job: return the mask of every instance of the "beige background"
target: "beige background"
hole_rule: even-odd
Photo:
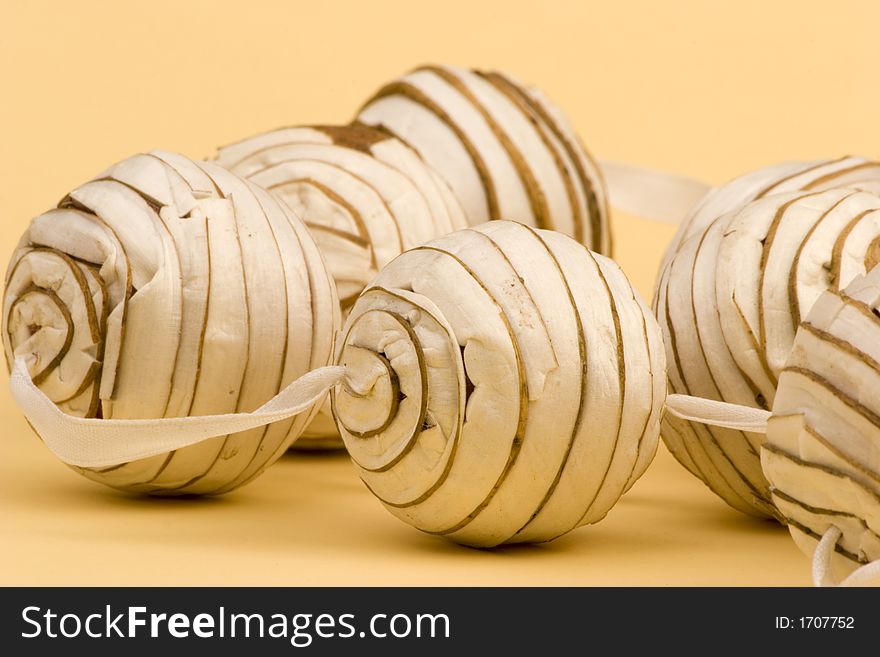
[[[0,1],[0,257],[7,258],[29,218],[54,204],[67,191],[121,157],[156,147],[207,157],[217,145],[281,124],[344,122],[380,83],[424,61],[501,68],[538,85],[565,109],[596,156],[653,166],[718,182],[765,163],[855,153],[879,157],[877,39],[880,3],[865,1],[609,2],[495,1],[223,2],[160,0],[140,3]],[[603,522],[548,545],[483,552],[457,547],[407,528],[375,503],[343,456],[289,456],[253,485],[222,499],[168,501],[131,498],[97,486],[67,470],[31,435],[4,388],[0,395],[0,584],[716,584],[801,585],[809,582],[809,564],[779,526],[742,517],[714,497],[661,450],[652,468]],[[618,215],[615,223],[619,260],[644,294],[649,295],[657,261],[673,229]]]

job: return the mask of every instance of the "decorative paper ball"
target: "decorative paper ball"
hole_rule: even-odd
[[[818,185],[809,184],[809,191],[770,194],[717,218],[680,243],[664,269],[654,305],[666,342],[670,391],[769,410],[773,406],[779,376],[790,353],[798,324],[824,290],[838,290],[880,261],[880,196],[848,187],[813,192]],[[750,514],[777,516],[759,461],[763,435],[701,425],[667,415],[663,424],[663,440],[679,461],[733,507]]]
[[[589,156],[566,117],[538,90],[522,85],[507,74],[466,70],[448,66],[424,66],[382,87],[357,114],[358,122],[381,126],[413,147],[449,184],[460,201],[471,226],[495,219],[515,220],[532,226],[564,232],[598,252],[610,253],[611,245],[606,198],[599,169]]]
[[[446,183],[410,148],[388,133],[362,125],[283,128],[264,133],[219,149],[216,163],[267,189],[297,212],[310,228],[335,279],[343,311],[349,309],[362,290],[381,268],[402,251],[466,226],[462,209]]]
[[[340,432],[363,481],[394,515],[420,530],[472,546],[548,541],[577,527],[599,521],[646,468],[655,453],[666,390],[664,354],[658,325],[617,264],[563,235],[500,220],[437,239],[400,255],[374,279],[356,302],[344,326],[338,361],[349,369],[345,384],[331,395]]]
[[[177,154],[156,151],[126,159],[67,195],[56,208],[34,218],[13,254],[7,273],[3,313],[3,342],[8,363],[24,355],[33,382],[67,414],[93,418],[157,418],[253,411],[306,371],[328,364],[332,358],[334,336],[340,320],[334,285],[303,222],[264,190],[217,166],[191,161]],[[102,469],[78,469],[84,476],[113,487],[138,492],[169,494],[223,493],[250,481],[279,457],[311,418],[309,413],[262,428],[216,438],[169,453]]]
[[[865,563],[880,559],[880,397],[877,393],[880,382],[880,268],[875,268],[865,277],[858,277],[843,291],[824,292],[799,327],[789,359],[781,374],[765,444],[761,451],[762,468],[771,486],[772,499],[797,543],[808,554],[812,554],[818,539],[832,526],[842,531],[832,562],[839,578]]]
[[[336,284],[343,313],[347,312],[362,290],[381,268],[403,251],[467,225],[461,208],[448,186],[413,150],[386,132],[363,125],[284,128],[265,133],[220,149],[217,163],[263,187],[296,212],[307,224],[319,247]],[[325,447],[342,446],[327,404],[307,429],[295,447]]]

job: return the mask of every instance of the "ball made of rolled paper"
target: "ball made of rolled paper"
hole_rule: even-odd
[[[768,423],[767,440],[760,453],[764,474],[769,482],[773,501],[801,550],[812,555],[818,539],[834,526],[841,531],[831,563],[839,579],[864,563],[880,559],[880,396],[876,393],[880,384],[880,268],[875,268],[866,276],[857,278],[843,291],[825,291],[800,325],[787,363],[780,376],[772,415]]]
[[[254,411],[297,377],[332,360],[334,338],[340,319],[334,286],[309,231],[296,215],[259,187],[215,165],[193,161],[172,153],[156,151],[126,159],[65,196],[57,207],[33,219],[15,251],[7,271],[3,313],[3,342],[8,363],[24,356],[33,382],[66,414],[89,418],[164,418]],[[212,439],[166,454],[99,469],[76,468],[86,477],[119,489],[158,494],[214,494],[229,491],[253,479],[272,463],[302,431],[312,412],[266,427]]]
[[[383,86],[360,110],[356,121],[384,128],[410,145],[446,180],[461,203],[471,226],[495,219],[515,220],[536,227],[561,231],[600,253],[610,253],[611,243],[605,192],[599,168],[588,154],[565,115],[538,90],[519,83],[507,74],[463,69],[450,66],[423,66]]]
[[[788,168],[768,180],[768,173],[753,174],[748,195],[755,199],[745,205],[741,200],[745,177],[716,192],[715,209],[735,208],[708,221],[704,211],[695,211],[686,237],[674,247],[662,271],[653,306],[666,338],[670,391],[770,410],[773,405],[779,376],[791,350],[797,325],[823,291],[842,289],[853,277],[864,273],[880,260],[880,197],[869,191],[880,183],[880,166],[852,158],[809,168],[794,175]],[[703,425],[667,415],[663,423],[663,440],[681,463],[732,506],[748,514],[778,516],[758,458],[763,435]],[[828,189],[835,181],[853,186]],[[728,202],[720,205],[717,199],[726,196]],[[792,186],[800,191],[778,191]]]
[[[218,164],[263,187],[290,206],[309,226],[336,281],[342,309],[347,310],[370,280],[394,257],[403,251],[467,225],[461,208],[448,186],[413,150],[391,135],[379,129],[356,124],[347,126],[311,126],[282,128],[257,135],[219,149],[216,160]]]
[[[666,391],[665,359],[658,325],[617,264],[563,235],[499,220],[439,238],[402,254],[380,272],[355,303],[341,332],[338,361],[349,369],[345,383],[331,395],[339,430],[363,481],[393,514],[418,529],[473,546],[549,541],[579,526],[599,521],[649,464],[655,452]]]
[[[393,136],[379,129],[356,124],[348,126],[290,127],[267,132],[222,148],[218,152],[217,163],[263,187],[293,210],[305,221],[318,245],[337,286],[342,312],[346,313],[362,290],[381,268],[403,251],[467,225],[461,207],[446,183],[424,163],[417,153]],[[342,445],[326,404],[305,431],[295,447],[330,447]]]

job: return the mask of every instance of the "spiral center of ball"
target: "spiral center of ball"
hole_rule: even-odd
[[[406,396],[401,392],[398,378],[385,354],[365,348],[349,344],[342,352],[341,362],[347,369],[346,378],[336,398],[336,416],[350,434],[362,438],[367,438],[382,432],[386,429],[396,414],[401,398]]]

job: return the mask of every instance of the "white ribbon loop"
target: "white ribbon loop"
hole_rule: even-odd
[[[667,396],[666,405],[667,411],[678,418],[710,425],[737,430],[758,433],[766,433],[768,420],[771,414],[769,411],[735,404],[678,394],[671,394]]]
[[[177,450],[211,438],[248,430],[283,420],[307,410],[343,378],[346,369],[340,366],[323,367],[309,372],[291,383],[274,397],[252,412],[242,413],[155,419],[101,419],[76,417],[64,413],[32,382],[24,358],[18,357],[15,362],[10,379],[10,391],[20,409],[47,446],[56,456],[69,465],[95,468],[112,466]]]
[[[814,551],[812,569],[813,584],[817,587],[849,587],[880,586],[880,559],[861,566],[840,582],[837,582],[833,574],[831,560],[837,544],[842,534],[840,529],[836,527],[830,527],[822,537]]]
[[[678,175],[607,161],[601,161],[600,165],[611,205],[619,210],[648,219],[679,225],[701,199],[713,188],[707,183]]]

